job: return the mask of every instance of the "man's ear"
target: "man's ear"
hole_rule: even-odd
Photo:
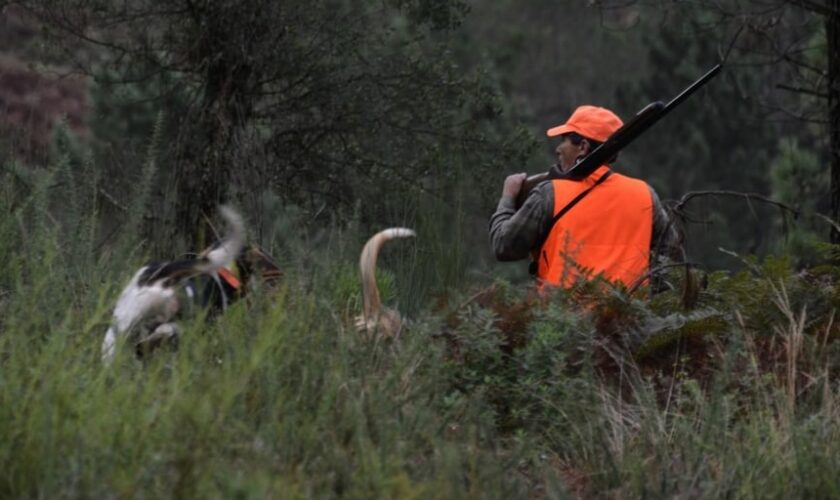
[[[580,146],[582,151],[582,155],[588,155],[591,151],[591,144],[587,139],[583,138],[580,143]]]

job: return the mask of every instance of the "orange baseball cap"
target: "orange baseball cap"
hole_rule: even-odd
[[[575,110],[566,123],[547,130],[547,137],[553,137],[574,132],[586,138],[600,142],[604,142],[617,130],[623,125],[622,120],[613,112],[605,108],[588,105],[582,105]]]

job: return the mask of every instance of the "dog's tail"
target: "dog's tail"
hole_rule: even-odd
[[[172,261],[156,266],[150,266],[139,276],[138,283],[145,286],[159,281],[164,286],[170,286],[184,279],[201,274],[213,274],[223,267],[229,266],[243,250],[245,242],[245,228],[242,216],[232,208],[225,206],[220,206],[220,213],[227,223],[227,232],[224,238],[199,254],[197,258]]]
[[[102,357],[107,365],[113,357],[118,337],[124,335],[142,320],[153,314],[161,314],[167,322],[175,315],[179,307],[178,301],[174,296],[174,288],[184,280],[200,274],[215,274],[223,267],[230,265],[243,249],[245,241],[245,229],[242,217],[234,210],[228,207],[222,206],[219,211],[227,223],[228,231],[223,239],[194,259],[186,259],[160,263],[150,263],[142,267],[123,290],[114,309],[112,323],[106,333],[102,346]]]
[[[379,232],[369,239],[363,248],[360,259],[360,269],[363,292],[363,303],[364,317],[366,321],[377,318],[380,312],[382,304],[378,288],[376,284],[375,274],[377,258],[382,245],[389,240],[396,238],[414,237],[416,234],[412,229],[397,227],[383,230]]]
[[[198,259],[196,270],[202,273],[214,272],[220,268],[230,265],[237,257],[244,247],[245,241],[245,228],[243,219],[240,214],[233,209],[227,206],[220,206],[220,213],[227,223],[228,227],[228,232],[220,242],[201,254]]]

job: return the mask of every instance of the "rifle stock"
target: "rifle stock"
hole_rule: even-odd
[[[516,198],[516,207],[518,208],[523,205],[528,194],[537,185],[542,182],[549,179],[551,173],[547,171],[541,173],[535,174],[527,177],[523,183],[521,189]]]
[[[600,166],[610,160],[634,140],[705,84],[720,71],[722,64],[719,63],[666,104],[660,101],[652,102],[639,111],[630,121],[626,123],[615,132],[603,143],[578,162],[564,174],[564,178],[580,179],[585,177]],[[551,175],[550,171],[530,176],[524,181],[516,202],[517,208],[521,207],[531,190],[539,183],[549,179]]]

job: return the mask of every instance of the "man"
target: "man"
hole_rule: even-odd
[[[557,164],[552,167],[549,178],[531,191],[522,207],[517,210],[515,202],[527,174],[514,174],[505,179],[502,196],[490,223],[490,241],[497,259],[501,261],[519,260],[531,256],[533,261],[531,269],[541,284],[569,287],[580,279],[590,279],[598,275],[627,287],[634,286],[648,274],[652,260],[661,253],[677,258],[681,252],[676,231],[654,190],[645,182],[616,173],[604,164],[582,178],[566,174],[579,160],[586,156],[623,125],[622,121],[610,110],[600,107],[585,105],[577,108],[567,122],[547,131],[548,137],[560,137],[556,148]]]

